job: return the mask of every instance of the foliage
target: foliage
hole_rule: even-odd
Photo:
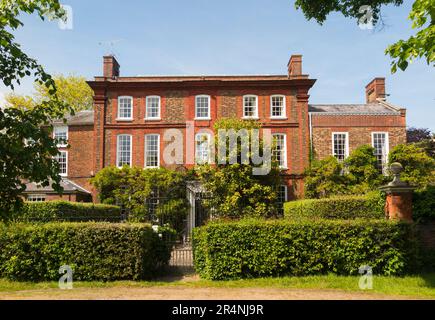
[[[90,281],[136,280],[148,278],[154,275],[160,267],[168,262],[170,255],[169,249],[148,224],[133,224],[97,223],[87,222],[85,223],[14,224],[8,225],[0,224],[0,277],[23,281],[59,280],[59,268],[64,265],[70,266],[73,270],[73,280]]]
[[[85,221],[110,221],[119,222],[121,217],[120,208],[116,206],[100,204],[71,202],[65,201],[51,201],[47,202],[26,202],[22,208],[6,217],[7,221],[24,222],[39,222],[62,221],[82,222]]]
[[[341,219],[346,219],[367,218],[371,219],[382,218],[386,215],[384,213],[385,197],[379,192],[375,191],[367,195],[361,196],[344,196],[319,199],[307,199],[287,202],[284,206],[284,216],[289,219],[310,218]]]
[[[247,153],[247,162],[242,162],[242,145],[239,139],[237,143],[237,147],[232,150],[228,147],[230,143],[229,136],[221,140],[218,134],[215,142],[217,150],[222,145],[226,144],[225,164],[215,160],[216,165],[203,164],[196,167],[196,171],[200,180],[207,191],[214,195],[205,202],[206,206],[213,209],[216,216],[235,218],[246,216],[269,216],[277,213],[276,203],[277,199],[276,190],[281,183],[279,178],[280,173],[277,165],[273,160],[270,165],[271,169],[269,173],[265,175],[257,175],[253,173],[254,168],[259,168],[263,165],[257,165],[252,162],[252,151]],[[214,126],[215,132],[221,129],[232,130],[238,131],[244,129],[250,134],[256,129],[261,128],[258,122],[230,118],[218,120]],[[263,143],[260,138],[259,145],[262,154],[264,149]],[[236,163],[231,164],[230,160],[231,156],[237,159]]]
[[[420,29],[415,35],[406,40],[400,40],[386,49],[386,54],[388,54],[394,59],[391,64],[392,73],[395,73],[398,67],[403,71],[407,68],[408,64],[417,58],[426,58],[427,64],[435,66],[435,0],[415,0],[411,11],[409,15],[409,19],[412,20],[412,29]]]
[[[428,186],[426,189],[415,192],[413,198],[413,219],[429,219],[433,220],[435,217],[435,186]]]
[[[435,159],[431,158],[423,149],[414,144],[400,144],[393,148],[389,154],[389,163],[397,162],[401,163],[404,168],[404,170],[401,175],[401,179],[408,182],[421,190],[425,188],[429,185],[435,185]]]
[[[66,103],[74,109],[74,111],[91,110],[93,105],[93,92],[86,82],[86,77],[71,75],[66,76],[62,75],[55,75],[53,77],[57,90],[57,95],[60,100]],[[50,95],[46,86],[36,83],[34,85],[36,92],[35,97],[19,95],[12,93],[8,94],[5,98],[7,107],[12,107],[16,108],[29,109],[45,100],[50,99]]]
[[[386,49],[385,53],[389,55],[392,59],[391,68],[392,73],[396,73],[398,66],[401,70],[405,70],[410,62],[416,58],[426,58],[427,64],[433,64],[435,61],[435,24],[434,20],[435,14],[435,4],[434,0],[415,0],[408,19],[412,20],[412,28],[417,30],[420,29],[415,35],[406,40],[400,40]],[[361,19],[367,13],[359,10],[364,6],[370,5],[373,16],[373,24],[378,23],[381,19],[381,10],[382,6],[391,4],[397,6],[403,5],[403,0],[377,0],[373,1],[357,0],[296,0],[295,5],[297,9],[301,9],[308,20],[315,19],[318,23],[323,24],[329,14],[333,12],[338,12],[342,14],[346,17]]]
[[[99,171],[91,181],[98,191],[101,202],[107,204],[120,204],[130,212],[130,218],[134,221],[149,221],[149,214],[152,210],[151,204],[148,200],[151,198],[158,198],[159,201],[155,212],[160,220],[168,224],[177,231],[181,231],[183,227],[183,221],[187,215],[188,205],[186,195],[186,183],[191,176],[190,172],[185,173],[163,168],[155,169],[145,169],[137,167],[130,167],[126,166],[119,168],[113,166],[109,166]]]
[[[59,165],[53,158],[58,152],[55,141],[50,137],[50,130],[43,130],[42,126],[49,126],[52,119],[62,119],[64,115],[74,111],[56,96],[56,87],[54,81],[35,60],[24,53],[11,32],[15,31],[24,24],[18,19],[24,13],[30,14],[37,13],[42,19],[49,15],[55,18],[63,18],[65,13],[57,0],[36,0],[32,1],[18,0],[2,0],[0,6],[0,78],[5,86],[13,89],[15,84],[20,84],[20,80],[25,77],[32,76],[37,83],[46,87],[51,97],[30,109],[22,109],[10,108],[0,109],[0,180],[0,212],[5,215],[22,205],[21,193],[25,188],[25,180],[38,183],[45,187],[51,183],[54,189],[59,192],[63,190],[60,184]]]
[[[335,157],[331,156],[322,160],[315,160],[311,163],[311,167],[307,169],[305,173],[306,177],[305,184],[307,198],[320,198],[329,197],[333,195],[358,194],[364,194],[374,189],[384,182],[384,178],[378,167],[373,148],[367,145],[362,145],[356,149],[347,157],[343,163],[339,162]]]
[[[426,140],[431,140],[432,138],[432,134],[430,130],[426,128],[420,128],[411,127],[406,130],[407,137],[407,143],[411,143],[420,142]]]
[[[315,275],[331,273],[342,275],[357,275],[360,266],[371,266],[375,275],[400,275],[415,271],[418,267],[415,262],[418,253],[413,226],[410,224],[380,220],[320,220],[280,221],[253,220],[233,222],[212,222],[203,227],[195,228],[193,234],[193,244],[195,268],[202,278],[214,280],[292,275],[296,276]]]

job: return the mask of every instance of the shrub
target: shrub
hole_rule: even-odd
[[[214,222],[193,230],[193,248],[195,268],[202,278],[214,280],[290,275],[299,276],[332,273],[342,275],[357,275],[359,267],[365,265],[372,267],[374,275],[400,275],[416,270],[417,249],[413,225],[404,223],[378,220],[318,220],[289,221],[283,220],[266,221],[255,220],[232,222]]]
[[[58,280],[60,276],[58,270],[63,265],[69,265],[73,270],[73,279],[83,281],[135,280],[148,278],[155,274],[158,268],[167,263],[170,255],[169,249],[149,225],[143,224],[88,223],[58,223],[36,224],[0,224],[0,276],[14,280],[29,281],[39,281]]]
[[[413,215],[414,219],[428,219],[432,220],[435,219],[435,186],[428,186],[425,190],[421,190],[414,193],[413,202]]]
[[[311,218],[344,219],[367,218],[373,218],[371,219],[382,218],[385,216],[384,212],[385,198],[378,192],[374,192],[364,196],[342,196],[329,198],[315,199],[308,199],[288,202],[284,204],[284,214],[286,218],[297,218],[306,217]]]
[[[64,201],[51,201],[47,202],[26,202],[20,210],[14,212],[5,219],[20,222],[38,222],[61,221],[71,221],[75,222],[88,221],[106,221],[119,222],[121,217],[120,208],[116,206],[88,203],[79,203]]]

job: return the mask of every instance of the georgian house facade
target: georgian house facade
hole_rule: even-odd
[[[104,56],[103,61],[103,74],[88,82],[94,92],[94,110],[81,112],[69,118],[67,124],[55,123],[54,135],[67,140],[69,147],[64,144],[59,146],[61,152],[58,159],[68,193],[63,196],[78,201],[97,201],[97,195],[88,180],[104,167],[129,165],[147,168],[167,167],[176,170],[193,167],[198,162],[205,161],[210,157],[209,150],[214,123],[221,118],[236,118],[259,121],[262,129],[270,129],[274,142],[273,154],[280,163],[283,184],[280,190],[281,201],[289,200],[302,196],[304,191],[303,172],[309,166],[310,153],[320,159],[332,155],[342,160],[357,147],[367,143],[374,147],[380,166],[386,162],[388,153],[395,145],[406,142],[406,110],[388,103],[385,98],[385,78],[376,78],[366,86],[366,102],[361,104],[309,105],[309,91],[317,81],[302,73],[302,55],[292,55],[287,66],[287,73],[283,75],[227,76],[155,76],[121,77],[119,64],[114,56]],[[41,201],[56,198],[52,194],[29,183],[26,193],[29,200]],[[184,150],[173,163],[165,163],[165,147],[172,144]]]

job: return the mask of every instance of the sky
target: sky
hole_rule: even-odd
[[[416,61],[404,72],[399,71],[393,76],[390,71],[390,58],[384,54],[385,48],[400,39],[406,39],[413,34],[408,16],[412,4],[412,0],[406,0],[402,7],[383,7],[384,27],[371,30],[359,28],[356,21],[333,13],[322,26],[313,21],[306,20],[301,11],[295,9],[293,0],[161,0],[157,1],[145,0],[66,0],[61,3],[72,7],[72,29],[62,30],[56,21],[41,21],[37,16],[22,15],[24,27],[15,32],[16,40],[28,54],[35,58],[52,74],[70,74],[81,75],[89,79],[102,74],[102,55],[115,54],[121,66],[121,76],[154,75],[228,75],[251,74],[286,74],[289,57],[293,54],[303,54],[303,72],[318,80],[310,92],[310,103],[363,103],[365,99],[365,86],[375,77],[386,77],[386,88],[389,102],[407,108],[407,126],[428,128],[435,132],[435,69],[422,61]],[[29,79],[16,89],[17,93],[32,94],[32,83]],[[0,86],[0,102],[7,89]]]

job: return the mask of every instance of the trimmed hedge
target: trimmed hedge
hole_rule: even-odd
[[[0,224],[0,277],[23,281],[43,281],[56,280],[60,279],[59,268],[63,265],[69,265],[73,270],[73,280],[90,281],[132,280],[145,279],[155,275],[159,268],[168,262],[170,255],[170,249],[152,229],[150,225],[144,224],[131,224],[101,223],[87,222],[85,223],[58,223],[36,224]]]
[[[254,220],[234,222],[213,222],[203,227],[195,228],[193,234],[193,248],[195,268],[202,278],[216,280],[289,275],[300,276],[332,273],[342,275],[357,275],[360,266],[367,265],[372,267],[374,275],[401,275],[417,270],[417,242],[413,226],[409,224],[379,220],[318,220],[292,221],[284,220],[264,221]]]
[[[287,218],[312,218],[341,219],[346,219],[365,218],[374,219],[383,218],[385,215],[384,211],[385,199],[378,193],[361,196],[343,196],[330,198],[314,199],[309,199],[286,202],[284,205],[284,216]]]
[[[121,212],[118,206],[99,204],[62,201],[50,201],[48,202],[25,202],[20,210],[7,217],[8,220],[19,222],[39,222],[62,221],[80,222],[91,221],[102,221],[119,222],[121,218]]]
[[[416,221],[418,219],[429,220],[435,220],[435,186],[429,186],[424,190],[415,192],[413,198],[413,217]]]

